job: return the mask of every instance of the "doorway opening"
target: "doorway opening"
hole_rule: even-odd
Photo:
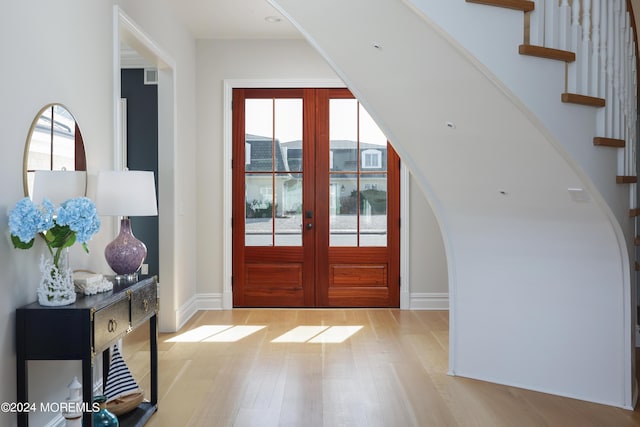
[[[233,303],[235,307],[399,307],[400,296],[400,161],[394,150],[368,113],[347,88],[240,89],[233,90]]]
[[[157,70],[158,122],[157,142],[158,158],[157,190],[158,194],[158,228],[167,231],[158,235],[158,273],[162,280],[163,286],[159,286],[159,298],[164,302],[160,306],[158,320],[160,332],[171,332],[178,329],[179,323],[175,313],[177,304],[174,289],[174,276],[176,271],[175,240],[175,233],[169,231],[175,229],[175,165],[175,143],[176,139],[175,120],[175,64],[172,58],[149,37],[118,5],[114,5],[114,74],[114,114],[116,142],[114,145],[113,170],[121,170],[126,167],[125,126],[123,115],[121,97],[121,65],[127,58],[122,47],[127,46],[127,54],[138,56]],[[114,230],[118,230],[117,221],[114,221]]]

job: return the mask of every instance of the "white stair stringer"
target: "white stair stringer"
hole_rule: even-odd
[[[446,249],[449,278],[450,316],[449,373],[631,409],[634,404],[630,270],[625,221],[619,220],[628,210],[626,190],[615,185],[616,153],[591,146],[597,114],[592,108],[559,103],[563,87],[563,64],[517,55],[517,47],[522,41],[522,13],[461,2],[416,1],[412,7],[399,0],[365,0],[309,2],[301,0],[268,0],[293,23],[342,78],[383,129],[422,188],[439,220]],[[583,197],[572,199],[578,188]],[[472,36],[462,37],[465,28]]]

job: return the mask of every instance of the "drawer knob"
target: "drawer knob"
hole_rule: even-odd
[[[110,319],[107,326],[108,332],[112,333],[116,331],[118,326],[117,321],[116,319]]]
[[[148,312],[149,306],[149,301],[146,299],[145,299],[142,301],[143,305],[143,309],[145,313]]]

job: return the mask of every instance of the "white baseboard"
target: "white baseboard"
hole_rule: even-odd
[[[197,306],[198,310],[222,310],[224,306],[223,302],[224,298],[223,293],[202,293],[196,295],[197,302]]]
[[[176,330],[178,331],[185,325],[187,321],[197,313],[198,309],[196,296],[191,298],[180,307],[178,309],[175,314],[176,316]]]
[[[411,293],[409,297],[409,310],[449,310],[449,297],[448,293]]]
[[[186,304],[182,306],[179,312],[182,321],[178,324],[182,325],[199,310],[223,310],[225,306],[225,296],[221,293],[201,293],[189,300]],[[409,304],[408,309],[419,310],[449,310],[449,300],[448,293],[413,293],[409,295]]]
[[[449,310],[449,300],[448,293],[414,293],[409,295],[409,304],[408,309],[419,310]],[[183,306],[182,313],[190,313],[187,318],[183,318],[184,322],[179,324],[182,325],[199,310],[224,310],[224,304],[225,296],[220,293],[202,293],[195,296],[195,303],[193,299]],[[195,304],[195,311],[193,306]],[[188,304],[188,309],[186,308]]]

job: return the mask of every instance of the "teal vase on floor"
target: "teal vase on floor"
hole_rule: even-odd
[[[98,412],[94,412],[93,417],[93,423],[94,427],[119,427],[119,422],[117,417],[112,413],[105,408],[106,396],[94,396],[94,402],[100,403],[100,409]]]

